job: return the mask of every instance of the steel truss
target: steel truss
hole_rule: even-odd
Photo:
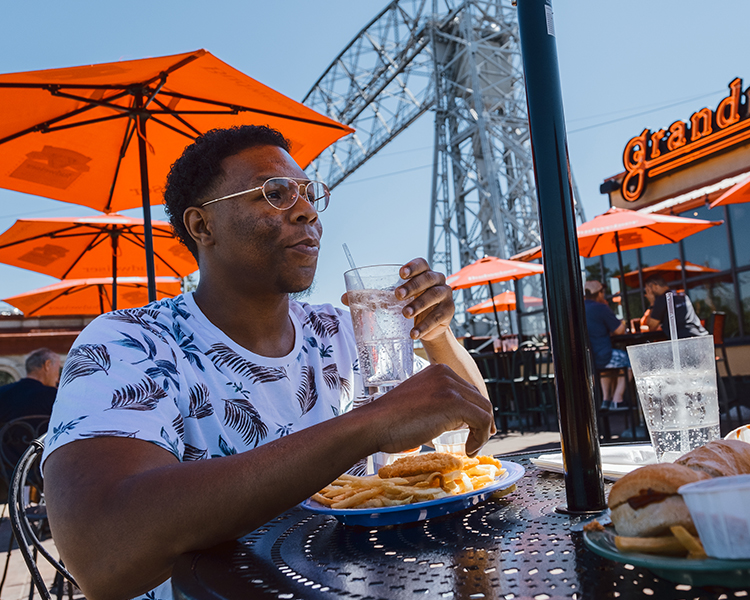
[[[355,128],[357,132],[330,146],[310,167],[334,188],[429,109],[435,113],[435,141],[428,257],[434,268],[449,274],[487,254],[504,258],[540,243],[527,113],[515,8],[506,0],[394,0],[369,23],[336,58],[303,100],[307,105]],[[458,318],[460,333],[486,334],[487,328],[475,319]],[[465,289],[460,305],[468,306],[488,296],[485,288]]]

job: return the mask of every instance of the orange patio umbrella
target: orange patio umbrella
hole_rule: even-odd
[[[85,279],[67,280],[4,299],[8,303],[22,311],[25,317],[48,316],[91,316],[114,310],[115,303],[111,294],[112,278]],[[122,308],[134,308],[148,304],[148,291],[146,277],[126,277],[118,280],[116,305]],[[156,286],[158,299],[177,296],[181,291],[181,283],[179,279],[168,277],[156,277]]]
[[[483,314],[493,312],[497,316],[497,310],[504,310],[507,312],[512,334],[513,332],[510,311],[516,310],[516,294],[512,291],[506,291],[491,298],[477,304],[467,309],[467,312],[474,314]],[[539,305],[543,304],[543,299],[532,296],[523,296],[523,303],[528,306]]]
[[[654,266],[644,268],[640,272],[644,278],[657,273],[663,276],[666,281],[674,281],[681,280],[683,269],[688,276],[693,275],[712,273],[716,273],[720,270],[703,266],[687,261],[683,263],[678,259],[671,260]],[[639,284],[639,271],[635,270],[624,274],[625,283],[631,287],[637,287]]]
[[[516,280],[532,275],[541,274],[544,270],[541,265],[497,258],[497,257],[486,256],[466,266],[446,279],[446,283],[454,290],[467,288],[479,285],[487,284],[489,288],[490,299],[495,296],[491,284],[503,281]],[[496,307],[493,303],[491,310],[494,311],[498,336],[502,336]]]
[[[624,290],[624,270],[621,251],[677,242],[689,236],[716,225],[721,225],[723,221],[710,221],[665,215],[644,213],[637,211],[612,207],[606,212],[583,224],[577,228],[577,235],[580,255],[588,258],[617,252],[622,288]],[[541,246],[536,253],[524,252],[525,260],[532,260],[541,256]],[[627,301],[623,305],[625,310],[626,322],[630,321]]]
[[[106,213],[143,206],[146,229],[145,241],[148,278],[153,281],[149,204],[161,202],[163,186],[171,164],[196,137],[211,129],[249,124],[268,125],[280,130],[291,142],[291,154],[303,168],[327,146],[353,130],[257,82],[206,51],[202,50],[176,55],[110,63],[0,75],[0,187],[88,206]]]
[[[709,206],[710,209],[721,205],[742,203],[750,201],[750,177],[748,177],[736,184],[712,202]]]
[[[483,314],[493,312],[493,308],[497,310],[503,310],[507,311],[516,310],[516,297],[514,291],[506,291],[495,296],[491,299],[485,300],[467,309],[467,312],[474,314]],[[543,304],[543,299],[533,296],[523,296],[524,305],[530,306]]]
[[[145,251],[145,230],[144,220],[116,214],[98,216],[21,219],[0,235],[0,262],[42,273],[62,279],[109,276],[112,286],[113,308],[118,308],[116,300],[120,298],[116,288],[121,276],[146,276]],[[154,269],[160,276],[183,277],[197,270],[198,266],[192,255],[174,236],[168,222],[152,221]]]

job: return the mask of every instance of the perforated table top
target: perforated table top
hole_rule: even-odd
[[[297,506],[244,538],[209,550],[180,557],[172,577],[176,597],[194,600],[268,598],[284,600],[350,598],[395,600],[418,597],[467,599],[528,598],[543,600],[554,598],[652,598],[660,599],[749,597],[750,580],[746,590],[704,589],[667,581],[642,568],[602,558],[585,547],[581,534],[569,530],[579,519],[555,511],[565,500],[563,476],[539,470],[528,461],[534,454],[501,457],[522,464],[527,470],[514,493],[497,500],[491,500],[454,514],[417,523],[379,528],[342,526],[334,517],[311,513]]]

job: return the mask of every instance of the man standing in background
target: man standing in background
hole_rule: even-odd
[[[35,415],[50,415],[57,391],[57,387],[60,377],[61,360],[58,354],[46,348],[40,348],[29,355],[25,361],[26,376],[16,382],[0,387],[0,425],[17,418]]]

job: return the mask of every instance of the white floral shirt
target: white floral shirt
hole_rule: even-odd
[[[289,314],[295,329],[295,346],[287,356],[274,359],[253,354],[230,339],[201,313],[190,293],[137,308],[112,312],[99,317],[80,334],[66,360],[47,435],[44,459],[62,445],[78,440],[102,436],[130,437],[152,442],[174,454],[181,461],[208,459],[243,452],[351,410],[356,400],[365,400],[350,315],[329,305],[314,306],[291,301]],[[169,580],[140,598],[151,600],[172,599]]]

